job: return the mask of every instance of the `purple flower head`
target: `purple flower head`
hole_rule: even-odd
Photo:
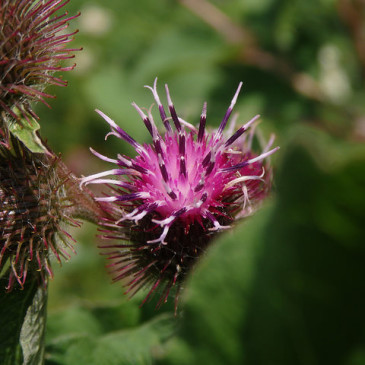
[[[159,132],[150,110],[145,114],[136,104],[132,104],[142,119],[152,138],[152,143],[143,145],[138,143],[106,115],[97,110],[110,126],[111,130],[107,136],[114,135],[133,146],[138,154],[133,158],[119,154],[115,160],[104,156],[92,150],[97,157],[116,165],[113,169],[84,178],[81,184],[107,184],[112,189],[107,195],[96,199],[107,204],[115,219],[101,222],[104,237],[123,241],[104,246],[106,255],[112,260],[110,266],[114,274],[114,280],[125,279],[128,293],[132,295],[142,288],[150,288],[143,304],[156,290],[161,293],[157,306],[163,304],[167,299],[171,288],[176,287],[175,304],[184,278],[218,232],[230,227],[235,219],[251,214],[258,204],[267,194],[270,188],[271,172],[266,159],[279,148],[270,149],[273,138],[260,154],[251,151],[254,127],[257,116],[234,132],[234,119],[230,124],[228,137],[224,131],[241,88],[240,84],[218,129],[209,133],[205,128],[207,107],[205,102],[201,115],[199,126],[195,127],[178,116],[166,84],[169,117],[161,102],[156,88],[157,78],[153,87],[149,87],[157,104],[160,116],[166,130],[164,136]]]
[[[68,16],[67,12],[60,15],[55,15],[56,12],[67,4],[70,0],[1,0],[0,9],[0,113],[5,113],[18,120],[19,114],[26,118],[37,117],[29,102],[40,101],[47,105],[45,98],[54,97],[44,92],[45,85],[52,84],[66,87],[67,82],[54,76],[54,72],[71,70],[75,66],[60,66],[60,61],[74,57],[70,54],[76,50],[65,47],[75,33],[66,33],[65,29],[69,26],[67,22],[77,16]]]
[[[60,263],[62,258],[66,259],[70,257],[68,250],[73,251],[72,238],[65,230],[65,225],[79,225],[67,214],[67,210],[72,204],[67,197],[64,187],[65,179],[60,179],[58,169],[61,160],[50,152],[46,154],[40,153],[32,153],[20,142],[12,136],[11,141],[11,148],[7,148],[5,144],[0,144],[0,271],[8,268],[9,280],[6,288],[9,292],[14,286],[23,287],[30,272],[33,276],[36,272],[44,282],[53,275],[49,257],[54,256]]]

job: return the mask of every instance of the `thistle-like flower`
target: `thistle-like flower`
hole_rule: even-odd
[[[61,15],[54,15],[57,11],[67,4],[70,0],[2,0],[0,6],[0,114],[7,114],[18,120],[20,115],[27,119],[31,116],[37,118],[30,103],[36,101],[40,101],[47,105],[45,98],[54,97],[44,92],[45,85],[52,84],[66,87],[67,82],[54,76],[54,72],[71,70],[75,66],[61,66],[60,61],[74,57],[71,53],[76,49],[65,48],[66,44],[71,41],[73,36],[76,32],[68,33],[64,32],[68,25],[68,21],[78,16],[68,16],[67,11]]]
[[[175,308],[183,279],[218,232],[231,226],[235,219],[251,214],[269,191],[271,179],[271,170],[266,159],[279,148],[271,148],[273,137],[260,154],[253,152],[251,148],[254,135],[254,125],[258,115],[234,132],[234,120],[230,124],[228,137],[224,131],[237,99],[242,84],[241,82],[218,129],[211,132],[206,131],[206,103],[204,104],[199,126],[195,127],[178,116],[166,84],[166,92],[170,117],[168,117],[157,93],[156,80],[153,88],[149,87],[158,106],[160,116],[166,130],[164,135],[160,134],[149,109],[146,115],[136,104],[132,104],[139,114],[152,137],[152,143],[143,145],[138,143],[105,114],[96,110],[112,128],[106,136],[113,135],[122,139],[135,148],[137,154],[133,159],[120,154],[114,159],[106,157],[91,149],[94,154],[103,160],[115,164],[116,168],[84,178],[81,184],[107,184],[111,189],[108,194],[96,199],[108,204],[115,219],[101,221],[103,237],[123,241],[102,246],[111,263],[114,280],[124,279],[128,292],[132,297],[140,288],[150,288],[143,304],[156,290],[161,293],[157,308],[167,300],[171,288],[176,287]]]
[[[59,158],[50,153],[32,153],[20,142],[15,138],[11,138],[11,147],[7,148],[5,144],[0,144],[0,272],[6,269],[10,272],[7,290],[11,290],[16,283],[23,287],[28,273],[38,271],[45,284],[47,276],[53,277],[50,262],[50,255],[54,255],[60,263],[62,258],[69,258],[69,254],[66,249],[69,248],[73,251],[71,236],[63,229],[64,224],[73,225],[79,225],[66,212],[72,203],[67,199],[64,187],[65,179],[60,179],[57,168],[60,163]]]

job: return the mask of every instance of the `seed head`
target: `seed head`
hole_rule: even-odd
[[[279,148],[271,148],[273,137],[262,153],[256,154],[251,148],[254,135],[253,125],[258,115],[234,132],[234,119],[228,137],[224,131],[239,93],[241,82],[218,129],[211,132],[206,131],[206,104],[204,104],[198,128],[178,117],[167,86],[166,92],[170,117],[167,115],[157,92],[156,81],[153,88],[149,87],[158,106],[160,116],[166,130],[164,136],[159,133],[150,110],[146,114],[133,102],[134,106],[152,137],[152,143],[143,145],[138,143],[105,114],[96,110],[112,128],[106,136],[113,135],[122,139],[135,148],[137,155],[133,158],[119,154],[115,160],[91,150],[97,157],[116,165],[113,169],[84,178],[82,184],[107,184],[111,189],[107,195],[96,199],[108,204],[116,220],[104,220],[101,224],[104,238],[118,239],[123,241],[102,246],[111,262],[110,266],[114,274],[114,280],[124,279],[130,296],[142,288],[149,288],[145,301],[158,290],[161,294],[157,307],[167,300],[171,288],[176,287],[176,304],[182,282],[192,267],[218,232],[230,227],[236,219],[250,215],[270,190],[271,172],[267,158]]]
[[[23,288],[28,272],[33,271],[38,271],[45,284],[47,276],[53,277],[50,262],[50,255],[54,255],[60,263],[62,258],[70,258],[66,248],[72,248],[72,238],[63,228],[64,224],[78,225],[78,224],[64,213],[71,203],[66,198],[63,186],[65,181],[60,181],[57,172],[57,166],[59,162],[59,158],[50,154],[40,154],[30,153],[22,143],[13,138],[11,138],[12,146],[8,149],[5,144],[0,144],[0,273],[4,268],[9,268],[10,275],[6,289],[10,291],[17,282]]]
[[[37,117],[29,102],[40,101],[48,105],[44,98],[55,97],[44,92],[45,85],[52,84],[66,87],[67,82],[54,76],[54,72],[71,70],[75,66],[60,66],[60,61],[74,57],[71,53],[76,49],[65,48],[66,44],[72,40],[72,36],[77,32],[65,33],[65,30],[68,26],[68,21],[78,16],[68,16],[67,11],[61,15],[55,15],[56,12],[67,4],[70,0],[2,0],[0,6],[0,115],[4,112],[18,120],[21,114],[24,118]]]

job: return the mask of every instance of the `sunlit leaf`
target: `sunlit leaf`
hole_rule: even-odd
[[[9,128],[10,132],[20,140],[24,143],[24,144],[31,152],[36,153],[43,153],[47,151],[43,144],[40,138],[38,137],[37,132],[40,128],[39,123],[33,118],[29,117],[29,120],[21,119],[15,123],[10,123]]]

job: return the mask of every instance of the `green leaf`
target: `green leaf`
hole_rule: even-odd
[[[181,324],[181,335],[188,345],[195,361],[191,362],[188,355],[186,364],[242,364],[244,351],[242,333],[242,328],[247,320],[248,299],[252,289],[252,285],[257,267],[257,258],[262,248],[262,233],[265,229],[268,219],[273,208],[268,207],[261,211],[253,218],[220,237],[209,250],[207,255],[199,264],[187,285],[184,301],[184,309],[183,320]],[[168,356],[174,358],[173,353]]]
[[[138,322],[140,309],[134,304],[130,302],[125,302],[115,301],[108,304],[105,300],[102,305],[92,304],[88,302],[70,305],[66,308],[50,313],[47,326],[47,341],[51,343],[60,336],[66,334],[100,336],[123,328],[134,327]]]
[[[44,341],[47,316],[47,293],[42,286],[38,286],[34,295],[32,304],[28,307],[20,334],[20,342],[23,353],[23,365],[33,364],[36,365],[43,363],[44,351]]]
[[[153,357],[162,351],[164,342],[172,335],[174,328],[173,326],[174,322],[170,315],[163,314],[148,322],[138,327],[127,329],[102,333],[101,327],[94,326],[99,321],[96,317],[91,321],[91,317],[96,315],[99,311],[91,311],[87,320],[84,313],[82,321],[85,325],[71,331],[62,333],[59,337],[54,337],[48,344],[46,350],[47,364],[73,365],[73,364],[86,365],[110,365],[151,364]],[[80,323],[79,319],[75,316],[75,322]],[[95,324],[90,328],[90,322]]]
[[[26,365],[37,365],[43,363],[44,342],[43,344],[46,318],[46,311],[47,293],[44,288],[38,286],[38,279],[33,277],[28,277],[23,290],[14,289],[9,293],[3,292],[0,297],[0,307],[2,312],[0,315],[0,357],[2,365],[15,365],[19,364]],[[1,281],[5,282],[4,276]]]
[[[20,140],[24,143],[24,144],[31,152],[36,153],[44,153],[47,151],[42,142],[40,138],[38,137],[37,132],[40,128],[39,123],[33,118],[29,117],[29,120],[20,119],[16,122],[10,123],[9,128],[10,132]]]
[[[283,161],[276,182],[278,191],[273,205],[265,208],[230,232],[222,235],[208,251],[206,257],[200,262],[187,285],[185,296],[185,312],[181,324],[180,343],[176,342],[167,355],[165,364],[253,364],[257,365],[326,364],[344,364],[346,360],[355,362],[354,349],[364,348],[365,302],[365,289],[363,282],[365,275],[365,256],[363,218],[363,208],[365,204],[365,150],[354,144],[340,143],[317,131],[306,130],[304,142],[302,129],[288,146],[282,149]],[[340,162],[332,161],[325,152],[330,153],[335,144],[341,157]],[[176,351],[176,347],[187,353],[185,362],[179,362],[172,351]],[[362,353],[355,358],[361,358]]]

